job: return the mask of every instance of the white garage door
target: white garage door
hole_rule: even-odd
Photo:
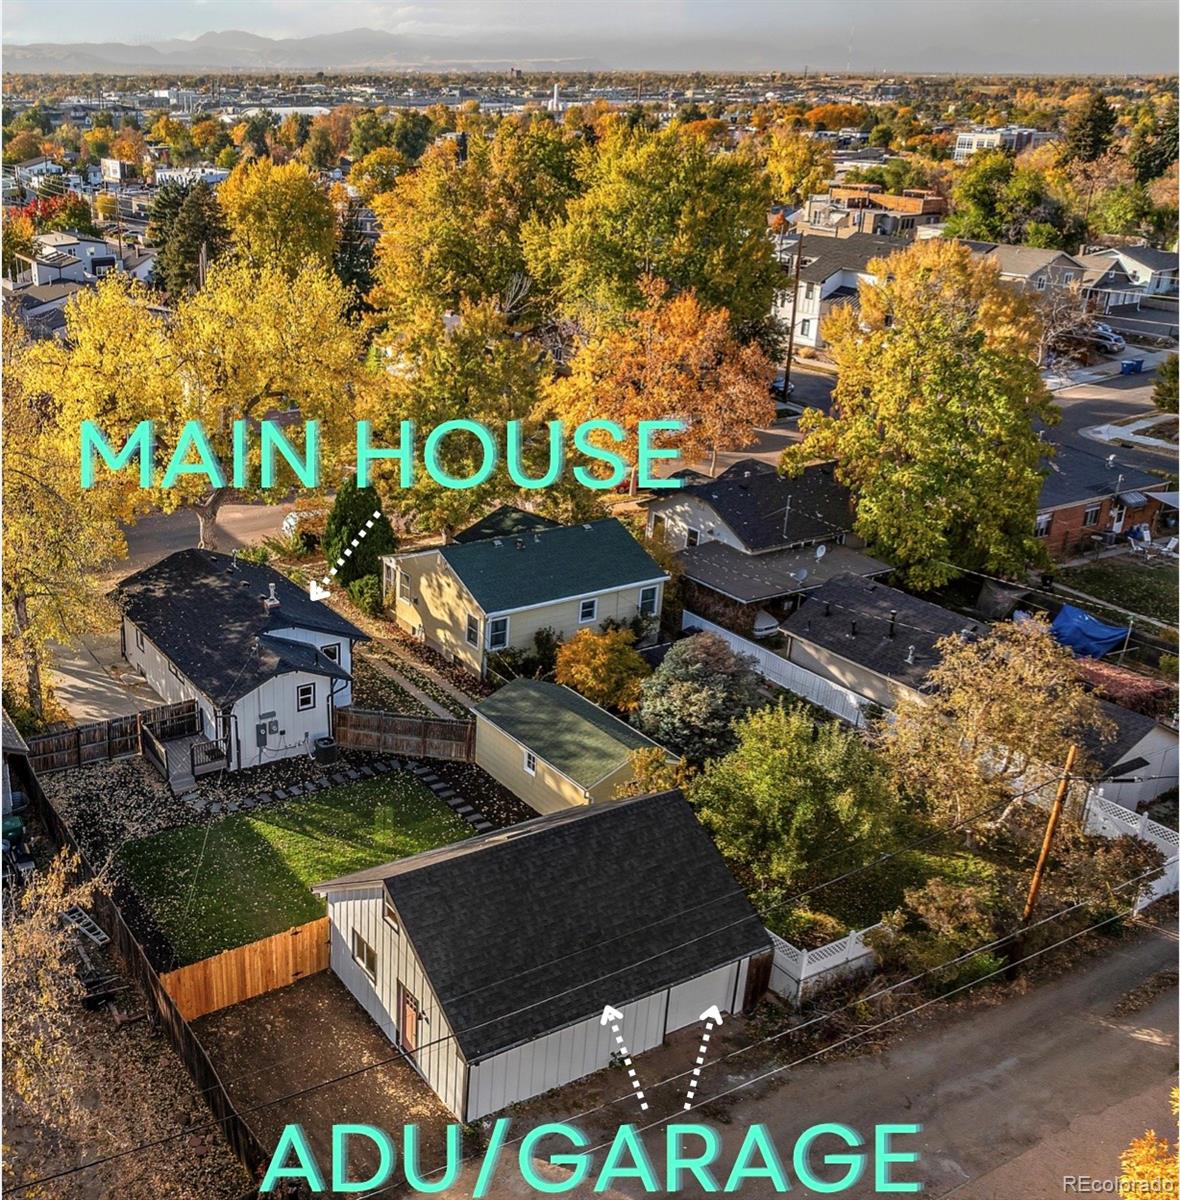
[[[733,992],[739,964],[734,963],[693,979],[670,989],[666,1023],[666,1033],[697,1023],[702,1012],[715,1004],[723,1013],[729,1011],[733,1003]]]

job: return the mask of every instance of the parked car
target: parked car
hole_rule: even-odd
[[[787,382],[784,376],[777,376],[769,385],[770,393],[774,399],[781,402],[791,395],[795,389],[795,385],[793,381]]]

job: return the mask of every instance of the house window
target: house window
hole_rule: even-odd
[[[169,662],[168,667],[169,673],[179,680],[183,680],[183,676],[176,666],[173,663]]]
[[[1043,275],[1036,278],[1036,289],[1039,291],[1043,291],[1046,289],[1047,281]]]
[[[297,710],[302,711],[313,709],[316,703],[315,696],[315,683],[300,684],[297,688]]]
[[[686,547],[696,547],[700,542],[700,531],[694,528],[689,527],[686,532]]]
[[[530,750],[524,750],[524,769],[530,776],[535,776],[536,772],[537,762],[536,755]]]
[[[811,323],[810,319],[803,319],[800,323],[799,331],[801,336],[804,337],[810,336],[811,328]]]
[[[467,643],[473,646],[477,646],[479,637],[479,625],[478,618],[473,614],[469,614],[467,618],[466,629],[466,639]]]
[[[814,293],[814,283],[809,282],[804,285],[804,297],[807,301],[813,299]]]
[[[638,607],[639,614],[643,616],[654,616],[656,612],[658,593],[658,586],[652,586],[641,589]]]
[[[139,628],[135,628],[135,644],[137,649],[141,651],[145,649],[145,641],[143,633]]]
[[[495,650],[503,649],[508,645],[509,625],[509,617],[497,617],[488,622],[488,645],[490,649]]]
[[[1034,536],[1038,538],[1044,538],[1048,536],[1052,525],[1052,513],[1037,514],[1034,532]]]
[[[377,968],[377,955],[375,949],[369,945],[355,928],[352,931],[352,956],[354,960],[371,979],[375,980]]]
[[[398,576],[398,598],[409,600],[411,587],[411,578],[408,572],[399,569]]]
[[[389,896],[385,895],[383,899],[383,920],[392,928],[395,933],[400,933],[400,926],[397,912]]]
[[[596,619],[597,613],[597,598],[582,600],[580,604],[579,619],[579,623],[587,623],[592,622]]]
[[[1083,527],[1092,527],[1098,524],[1101,509],[1101,505],[1093,505],[1084,510],[1082,523]]]
[[[340,663],[340,643],[330,643],[320,647],[321,652],[331,661],[335,663]]]

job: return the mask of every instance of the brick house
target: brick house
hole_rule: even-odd
[[[1161,487],[1163,481],[1150,473],[1119,463],[1116,454],[1103,456],[1097,445],[1094,450],[1059,444],[1053,458],[1048,461],[1036,519],[1036,537],[1042,541],[1051,557],[1063,558],[1094,548],[1099,540],[1114,541],[1142,525],[1154,536],[1161,507],[1160,498],[1148,489]]]

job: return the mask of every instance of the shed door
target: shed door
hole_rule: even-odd
[[[420,1006],[418,1001],[404,986],[399,984],[399,1007],[400,1013],[399,1030],[401,1046],[407,1053],[412,1055],[417,1049]]]

